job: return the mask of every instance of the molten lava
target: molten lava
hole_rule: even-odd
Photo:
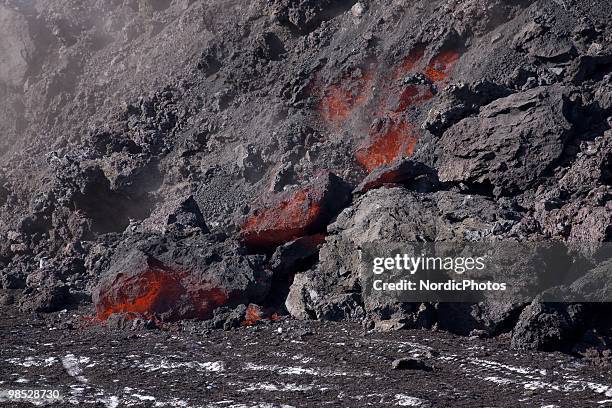
[[[448,75],[448,71],[460,57],[459,53],[451,50],[447,50],[442,52],[433,58],[428,65],[424,73],[427,78],[434,82],[442,81],[446,79]]]
[[[396,104],[392,111],[397,113],[405,110],[412,106],[426,101],[430,99],[434,96],[429,86],[425,85],[409,85],[402,91]]]
[[[424,55],[425,47],[421,46],[417,46],[404,58],[400,65],[396,67],[394,72],[393,79],[395,80],[399,79],[405,75],[409,74],[414,72],[415,68],[418,66]]]
[[[289,198],[279,202],[276,206],[255,211],[253,215],[249,217],[243,226],[241,234],[244,242],[249,246],[260,247],[272,247],[294,239],[307,234],[310,229],[316,225],[321,215],[321,206],[310,188],[297,191]]]
[[[270,321],[274,322],[278,321],[282,319],[278,313],[274,313],[270,315],[271,310],[267,309],[267,310],[255,304],[249,304],[246,311],[244,320],[239,324],[242,326],[253,326],[257,324],[262,321]]]
[[[170,321],[191,318],[206,319],[213,309],[227,302],[227,294],[221,289],[188,284],[183,281],[186,275],[162,269],[150,268],[141,273],[128,276],[119,274],[110,286],[101,291],[99,299],[96,305],[96,314],[98,319],[105,320],[114,313],[134,314],[149,317],[164,315],[164,320]]]
[[[369,171],[371,171],[383,165],[391,163],[413,153],[417,138],[414,128],[409,122],[401,119],[389,119],[383,122],[383,125],[376,128],[370,133],[369,144],[357,150],[356,155],[356,160]]]
[[[256,324],[262,319],[262,309],[258,306],[250,303],[246,311],[245,320],[241,322],[241,326],[252,326]]]
[[[321,117],[329,124],[340,124],[349,117],[354,110],[364,104],[370,98],[370,86],[374,76],[370,72],[366,72],[355,76],[347,76],[343,78],[339,84],[330,85],[323,90],[318,108]]]

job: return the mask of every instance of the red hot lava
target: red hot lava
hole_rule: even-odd
[[[243,326],[251,326],[255,325],[258,321],[262,320],[262,312],[260,307],[256,305],[250,303],[246,311],[246,313],[245,320],[241,322],[242,327]]]
[[[362,73],[359,71],[345,77],[337,84],[330,85],[322,91],[321,99],[318,108],[321,117],[329,124],[339,124],[348,118],[355,109],[363,105],[370,98],[370,86],[374,76],[369,72]]]
[[[102,287],[95,298],[97,319],[105,320],[113,314],[118,313],[134,314],[146,317],[162,316],[166,321],[194,318],[206,319],[215,308],[226,303],[228,299],[227,295],[223,290],[205,285],[195,285],[186,282],[184,274],[153,267],[149,268],[139,273],[128,274],[118,274],[110,285]]]
[[[285,193],[273,198],[272,203],[265,207],[255,210],[242,226],[241,239],[247,247],[262,249],[271,249],[279,245],[303,236],[320,232],[329,220],[343,208],[344,204],[350,200],[350,188],[339,178],[331,173],[326,173],[307,186],[293,192]]]
[[[264,310],[263,308],[257,305],[253,304],[249,304],[246,311],[245,318],[241,323],[241,326],[255,326],[258,322],[266,320],[273,321],[278,321],[282,319],[277,313],[269,314],[269,311]]]
[[[374,129],[370,134],[369,144],[358,149],[356,153],[356,158],[358,162],[369,171],[371,171],[383,165],[391,163],[413,153],[417,138],[414,128],[409,122],[401,119],[387,119],[382,125]]]
[[[255,211],[247,220],[243,226],[241,235],[246,244],[254,246],[275,246],[306,234],[308,229],[316,223],[321,214],[321,207],[311,189],[307,188],[293,193],[290,197],[279,202],[276,206]]]
[[[455,62],[459,59],[460,55],[457,51],[448,50],[440,53],[431,60],[426,69],[424,75],[429,79],[434,82],[442,81],[448,78],[448,72]]]
[[[401,94],[400,93],[399,99],[396,104],[392,111],[396,113],[404,111],[410,107],[426,101],[430,99],[434,96],[431,89],[428,85],[410,85],[405,87]]]
[[[409,73],[413,73],[421,61],[424,55],[425,47],[421,46],[417,46],[407,55],[399,66],[397,66],[394,72],[393,79],[397,80]]]

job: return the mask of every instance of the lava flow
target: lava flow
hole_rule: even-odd
[[[186,275],[158,268],[149,268],[139,273],[135,273],[128,276],[120,273],[109,286],[101,289],[96,304],[96,315],[98,319],[105,320],[115,313],[125,313],[129,319],[132,314],[148,317],[163,316],[166,321],[194,318],[202,319],[207,318],[213,309],[226,303],[227,295],[221,289],[183,283]]]
[[[448,50],[440,53],[431,60],[426,69],[424,73],[427,78],[434,82],[442,81],[448,78],[448,71],[460,57],[459,53],[455,51]]]
[[[339,124],[348,118],[354,110],[364,104],[369,98],[370,85],[373,79],[372,73],[359,71],[343,78],[339,84],[330,85],[321,92],[321,99],[318,108],[321,117],[329,124]]]
[[[400,119],[386,119],[370,133],[369,144],[357,150],[356,154],[356,158],[358,162],[369,171],[371,171],[383,165],[391,163],[406,156],[410,156],[413,152],[417,141],[417,136],[413,126],[407,121]]]
[[[304,235],[316,224],[321,214],[321,206],[316,200],[311,190],[308,188],[298,191],[288,198],[279,202],[276,206],[257,210],[252,216],[248,218],[242,229],[241,236],[247,245],[259,247],[272,247]]]
[[[303,236],[321,232],[330,219],[343,209],[345,204],[350,201],[350,186],[332,173],[326,172],[307,185],[292,192],[286,192],[270,198],[271,202],[265,207],[255,210],[242,226],[240,237],[243,243],[248,247],[256,249],[272,249],[277,246]]]
[[[392,110],[393,112],[398,113],[404,111],[410,107],[429,100],[434,96],[431,89],[428,85],[407,85],[404,89],[400,95],[398,100],[396,101],[395,106]]]
[[[417,46],[405,57],[399,66],[397,66],[394,72],[393,79],[397,80],[409,73],[413,73],[415,69],[421,61],[424,55],[425,47],[421,46]]]

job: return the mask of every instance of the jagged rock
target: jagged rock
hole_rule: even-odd
[[[530,305],[523,310],[512,333],[511,344],[513,348],[521,350],[544,350],[548,351],[567,350],[575,341],[579,339],[584,329],[587,307],[582,304],[544,303],[537,297]]]
[[[438,136],[442,135],[444,131],[456,123],[472,114],[478,113],[480,107],[488,104],[496,99],[508,96],[511,92],[504,87],[487,81],[481,81],[469,85],[464,83],[452,84],[442,90],[438,97],[438,102],[435,107],[428,112],[427,118],[423,124],[423,127]]]
[[[310,280],[306,274],[298,273],[294,277],[291,287],[285,302],[285,306],[290,314],[297,319],[306,320],[317,317],[313,313],[309,313],[309,297],[316,299],[318,296],[314,290],[309,291],[308,286]]]
[[[292,315],[299,318],[359,319],[366,314],[375,321],[401,318],[407,327],[432,327],[433,319],[430,309],[421,310],[421,304],[401,304],[391,297],[382,298],[363,298],[360,270],[360,250],[370,243],[391,243],[432,241],[447,242],[481,240],[506,230],[512,225],[511,214],[505,214],[491,201],[481,197],[470,197],[446,191],[427,194],[416,193],[402,188],[391,188],[370,191],[357,199],[353,205],[342,212],[328,230],[331,234],[319,252],[319,262],[312,270],[296,275],[286,305]],[[479,319],[479,323],[469,325],[470,329],[487,326],[496,327],[502,325],[507,317],[504,313],[492,314],[486,324],[482,313],[471,315],[471,311],[455,308],[456,313],[464,314],[473,321]]]
[[[180,198],[161,203],[157,209],[142,223],[142,229],[151,231],[162,232],[170,230],[177,230],[182,231],[194,229],[207,234],[209,231],[199,206],[192,195],[187,198]]]
[[[322,233],[317,235],[302,237],[282,245],[277,248],[271,258],[271,268],[274,273],[278,275],[285,275],[295,273],[297,268],[303,263],[318,253],[318,247],[325,241],[325,237]]]
[[[269,2],[268,7],[269,11],[280,23],[288,25],[302,33],[308,33],[317,28],[320,24],[352,6],[354,2],[349,2],[338,0],[324,0],[320,1],[310,0],[276,0]]]
[[[35,288],[26,296],[22,298],[19,306],[22,311],[27,312],[41,312],[45,313],[54,312],[65,309],[69,302],[69,288],[64,285],[51,282],[47,282]]]
[[[434,170],[423,164],[409,159],[405,159],[399,162],[377,168],[366,177],[353,192],[355,194],[362,194],[370,190],[385,186],[386,185],[409,184],[409,188],[415,189],[420,192],[427,192],[433,190],[438,183],[436,174]]]
[[[491,186],[492,192],[495,196],[505,195],[528,188],[543,177],[561,156],[566,141],[571,134],[572,126],[565,116],[565,111],[569,108],[565,100],[563,88],[550,89],[538,87],[532,90],[516,94],[497,100],[482,108],[478,116],[464,119],[445,132],[439,143],[439,160],[438,173],[441,181],[452,182],[461,182],[474,185]]]

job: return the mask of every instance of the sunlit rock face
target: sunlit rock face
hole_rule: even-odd
[[[30,36],[28,24],[25,18],[21,15],[0,5],[0,82],[10,87],[17,88],[22,86],[28,67],[28,61],[34,50],[34,45]]]

